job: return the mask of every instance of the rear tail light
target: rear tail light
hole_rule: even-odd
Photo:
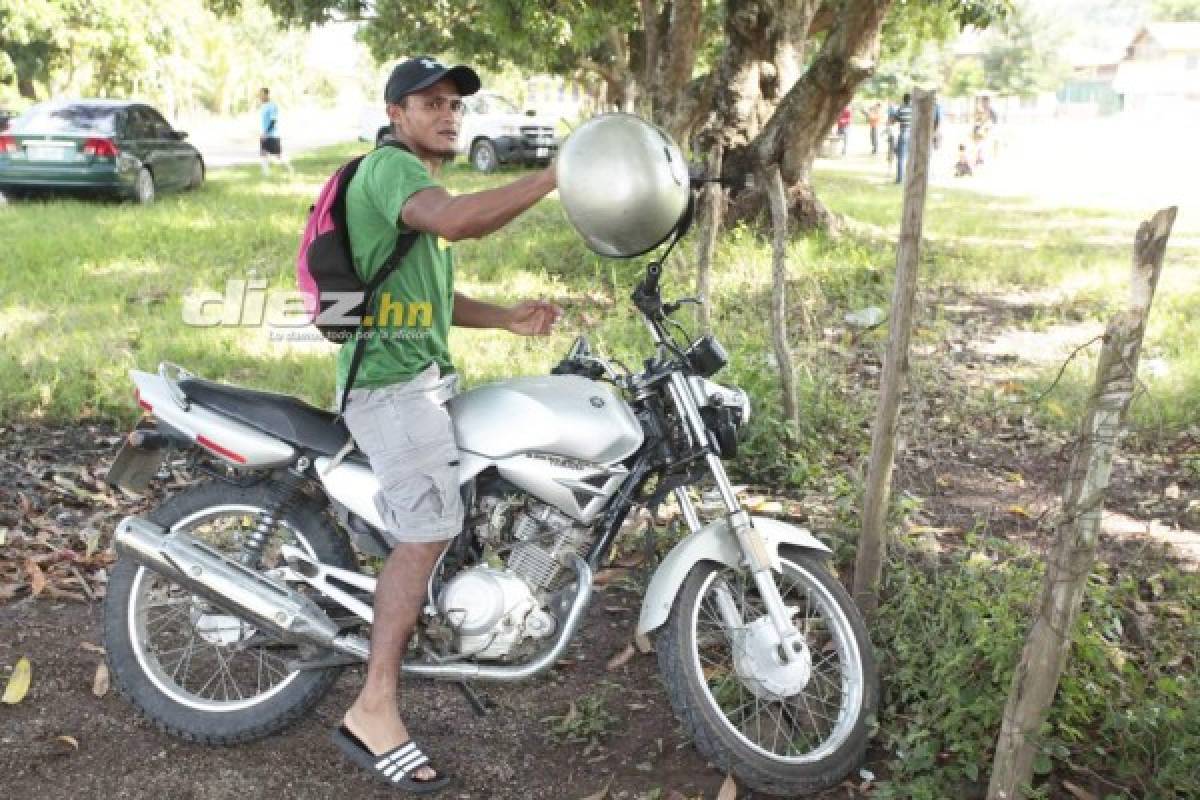
[[[153,405],[141,397],[140,390],[135,390],[135,394],[139,407],[140,407],[147,412],[153,413]]]
[[[14,137],[7,135],[0,135],[0,154],[12,154],[17,152],[19,148]]]
[[[83,154],[98,157],[105,157],[114,158],[118,156],[119,152],[114,142],[108,139],[94,138],[90,138],[85,141],[83,149]]]

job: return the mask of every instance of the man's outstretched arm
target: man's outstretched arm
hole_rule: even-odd
[[[505,186],[464,195],[453,196],[440,186],[431,187],[415,193],[405,204],[401,214],[403,223],[409,228],[433,233],[449,241],[481,237],[498,230],[556,188],[556,168],[552,165],[534,174],[524,177]]]
[[[453,324],[460,327],[501,329],[523,335],[544,335],[550,333],[554,324],[562,316],[562,310],[552,303],[542,300],[523,301],[512,307],[499,306],[470,298],[456,291],[452,319]]]

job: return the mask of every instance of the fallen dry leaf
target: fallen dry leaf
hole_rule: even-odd
[[[79,743],[74,737],[67,735],[60,735],[56,737],[56,741],[59,741],[70,746],[75,750],[79,750]]]
[[[609,781],[600,791],[582,798],[582,800],[604,800],[609,797],[609,789],[613,780],[610,777]]]
[[[110,681],[108,669],[105,663],[101,662],[97,667],[94,678],[92,690],[93,694],[97,697],[102,697],[109,691],[110,685]]]
[[[18,704],[26,695],[31,683],[31,665],[27,658],[22,657],[18,661],[9,680],[0,702],[8,704]]]
[[[627,576],[631,571],[626,568],[614,567],[600,570],[593,578],[593,584],[597,586],[603,586]]]
[[[736,800],[737,794],[737,787],[732,775],[727,775],[717,795],[716,800]]]
[[[633,644],[627,644],[623,649],[616,654],[607,662],[606,667],[607,671],[614,671],[626,665],[633,657],[636,651]]]
[[[1096,796],[1092,793],[1068,781],[1064,780],[1063,787],[1066,791],[1078,800],[1097,800]]]
[[[87,651],[101,654],[105,654],[106,652],[105,648],[99,645],[87,641],[79,643],[80,648]]]
[[[47,583],[45,575],[36,562],[31,558],[27,558],[25,562],[25,569],[30,581],[31,594],[35,597],[39,595],[45,590]]]

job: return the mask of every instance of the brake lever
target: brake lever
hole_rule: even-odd
[[[677,311],[684,305],[689,304],[694,304],[698,306],[702,306],[706,303],[703,299],[698,297],[687,297],[663,304],[663,310],[666,315],[674,314]]]

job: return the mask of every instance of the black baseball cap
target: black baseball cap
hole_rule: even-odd
[[[463,65],[448,67],[431,57],[423,56],[410,59],[399,64],[394,68],[387,82],[385,90],[385,103],[396,103],[406,95],[428,87],[444,78],[450,78],[455,84],[461,96],[467,96],[476,93],[481,87],[481,81],[477,73],[470,67]]]

